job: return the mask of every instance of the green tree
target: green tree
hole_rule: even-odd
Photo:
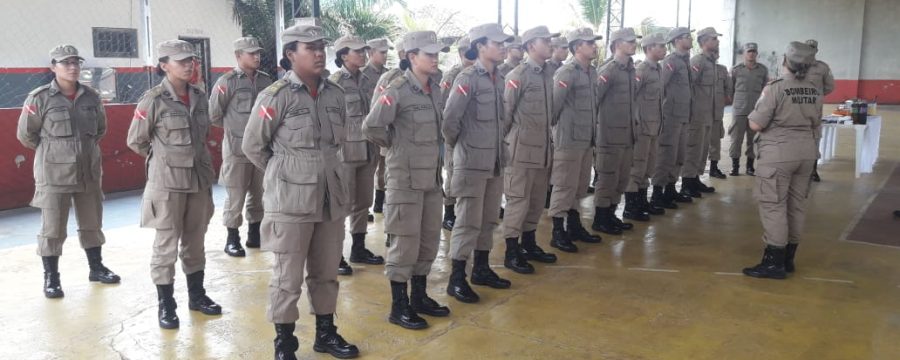
[[[598,32],[601,27],[604,23],[608,4],[608,0],[579,0],[579,4],[581,8],[582,19],[590,24],[595,32]]]

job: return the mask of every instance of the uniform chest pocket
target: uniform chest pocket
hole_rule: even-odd
[[[361,117],[367,114],[367,109],[360,95],[356,93],[349,93],[345,95],[345,100],[347,111],[348,118],[354,116]]]
[[[235,110],[239,113],[245,114],[250,113],[253,105],[252,93],[247,89],[242,89],[237,91],[234,98],[235,104]]]
[[[320,136],[314,121],[309,113],[288,117],[284,119],[283,127],[279,132],[285,132],[289,141],[291,147],[296,148],[314,148]]]
[[[68,137],[73,135],[72,123],[70,114],[68,110],[64,108],[58,108],[56,109],[50,109],[47,115],[45,124],[47,132],[52,136],[57,137]]]
[[[711,86],[715,85],[716,81],[716,73],[713,71],[704,71],[702,75],[701,76],[700,82],[702,85]]]
[[[168,145],[189,145],[192,143],[189,118],[185,113],[168,113],[163,114],[161,118],[166,132],[165,138]]]
[[[438,126],[435,112],[431,109],[424,109],[420,110],[414,110],[412,114],[414,122],[414,131],[413,142],[418,143],[435,143],[438,139]]]
[[[543,115],[546,111],[546,105],[547,101],[544,93],[541,88],[527,90],[518,106],[522,109],[523,113],[535,115]]]
[[[482,90],[476,95],[475,114],[476,119],[480,121],[496,121],[496,110],[495,108],[496,104],[493,90]]]

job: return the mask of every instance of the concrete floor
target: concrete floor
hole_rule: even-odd
[[[502,241],[497,234],[492,260],[501,275],[514,281],[511,290],[476,289],[483,298],[480,304],[461,304],[443,293],[449,271],[445,231],[430,281],[430,295],[453,308],[450,318],[427,318],[432,327],[422,331],[404,330],[386,321],[390,300],[389,287],[380,267],[356,267],[353,277],[342,277],[337,323],[343,336],[358,345],[367,359],[898,359],[900,350],[900,249],[844,242],[840,238],[900,159],[900,107],[880,106],[884,121],[880,158],[874,173],[853,180],[853,146],[851,132],[840,132],[838,158],[820,167],[825,182],[816,185],[810,202],[807,231],[798,256],[798,272],[786,281],[756,280],[739,275],[741,268],[759,261],[761,246],[759,220],[751,192],[754,178],[746,176],[711,181],[719,192],[619,236],[604,236],[603,245],[580,244],[580,254],[561,254],[557,265],[537,265],[536,275],[516,275],[502,267]],[[271,255],[252,251],[243,259],[228,258],[222,251],[225,232],[218,211],[207,239],[207,290],[226,309],[221,317],[209,317],[188,311],[184,278],[180,274],[175,284],[182,329],[175,331],[159,330],[156,319],[156,296],[148,271],[153,231],[138,228],[138,194],[108,201],[106,231],[108,242],[104,250],[107,265],[124,277],[120,286],[88,284],[86,260],[76,238],[70,238],[60,263],[65,299],[47,301],[41,293],[41,267],[32,243],[39,215],[34,210],[0,213],[0,284],[0,359],[271,359],[273,330],[264,318]],[[306,359],[330,358],[312,351],[313,317],[305,315],[298,324],[299,356]],[[381,216],[370,227],[369,247],[383,254]],[[547,244],[550,231],[546,218],[538,231],[540,243]],[[586,199],[584,215],[586,224],[593,214]],[[308,303],[301,301],[301,312],[308,312]]]

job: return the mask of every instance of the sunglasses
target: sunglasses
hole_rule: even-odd
[[[64,67],[81,67],[85,61],[81,60],[62,60],[55,63],[62,65]]]

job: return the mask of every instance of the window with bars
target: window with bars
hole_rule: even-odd
[[[101,58],[138,58],[138,38],[136,29],[124,28],[93,28],[93,43],[94,57]]]

